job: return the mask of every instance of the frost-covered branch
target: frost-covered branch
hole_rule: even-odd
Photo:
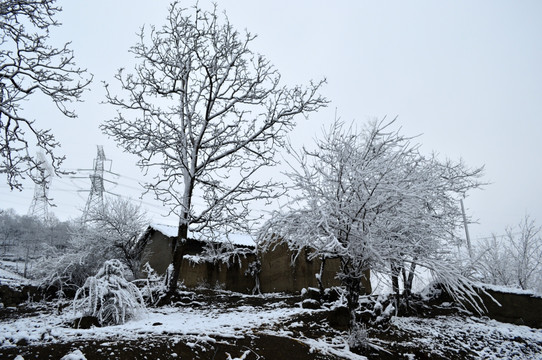
[[[101,125],[103,132],[112,137],[127,151],[139,156],[138,164],[145,171],[156,171],[154,180],[146,184],[147,190],[151,192],[179,217],[179,232],[177,243],[185,241],[189,229],[207,236],[209,230],[228,232],[232,229],[249,230],[253,221],[248,203],[255,200],[269,200],[281,195],[274,181],[257,181],[253,175],[262,168],[274,165],[277,149],[285,145],[285,134],[294,127],[297,115],[306,115],[326,105],[327,101],[317,93],[325,81],[289,88],[280,84],[280,75],[266,58],[249,49],[255,35],[237,32],[225,17],[218,13],[216,7],[211,11],[205,11],[197,7],[186,9],[177,1],[170,6],[166,24],[162,27],[141,28],[139,43],[132,47],[131,51],[139,61],[131,73],[121,69],[116,77],[124,92],[116,95],[106,84],[108,102],[118,108],[117,116]],[[174,254],[174,282],[178,274],[182,254]],[[195,203],[195,197],[204,201]],[[177,287],[172,281],[171,289]]]
[[[69,43],[59,48],[49,45],[49,30],[59,24],[55,17],[62,9],[55,4],[55,0],[36,1],[32,0],[7,0],[0,3],[0,155],[2,159],[0,166],[0,173],[6,174],[7,182],[11,189],[22,189],[21,179],[28,176],[34,180],[33,170],[40,167],[41,163],[30,155],[29,149],[34,142],[47,155],[55,172],[59,173],[61,164],[64,158],[55,152],[59,144],[50,130],[39,128],[33,119],[24,114],[24,105],[26,101],[31,100],[36,93],[41,93],[51,100],[63,115],[71,118],[76,117],[74,111],[68,108],[68,103],[78,101],[85,88],[91,81],[91,77],[87,77],[86,70],[76,67],[73,51],[68,48]]]
[[[478,179],[483,169],[469,169],[461,162],[439,161],[436,156],[425,157],[418,151],[419,145],[413,144],[412,140],[391,129],[395,121],[372,121],[360,131],[336,121],[317,143],[315,151],[304,150],[300,155],[294,152],[296,160],[289,175],[298,194],[292,200],[287,209],[275,212],[272,219],[265,224],[260,233],[260,247],[270,246],[277,238],[287,242],[290,247],[299,251],[305,248],[314,249],[312,256],[337,257],[341,259],[341,271],[339,277],[347,289],[349,306],[352,311],[357,305],[361,280],[369,269],[391,275],[394,283],[403,272],[405,283],[411,286],[413,273],[418,267],[427,267],[442,277],[452,272],[446,262],[446,255],[452,243],[450,234],[454,233],[461,220],[458,199],[467,191],[482,185]],[[461,278],[451,284],[463,284],[466,279]],[[458,291],[470,289],[462,285]]]
[[[91,276],[86,280],[84,285],[78,290],[73,301],[73,307],[74,313],[79,315],[96,317],[100,325],[113,325],[122,324],[129,320],[141,315],[145,310],[145,306],[143,298],[138,288],[124,278],[124,269],[122,264],[119,260],[113,259],[105,262],[103,266],[95,276]]]

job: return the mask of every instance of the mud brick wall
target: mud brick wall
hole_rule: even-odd
[[[143,265],[147,263],[159,274],[165,274],[168,267],[172,260],[171,239],[159,232],[153,231],[149,236],[149,238],[142,255],[141,264]]]
[[[503,291],[499,291],[494,289],[486,289],[484,290],[503,306],[499,306],[486,295],[481,292],[478,292],[482,298],[487,309],[487,316],[498,321],[521,325],[525,325],[536,328],[542,328],[542,297],[527,293],[511,293]]]
[[[260,264],[259,275],[260,292],[279,292],[296,293],[307,287],[318,287],[317,275],[320,271],[321,259],[317,258],[310,260],[307,251],[303,250],[292,262],[294,254],[285,243],[279,243],[267,251],[242,256],[229,264],[219,261],[194,261],[189,257],[183,259],[179,281],[183,281],[185,286],[192,288],[200,286],[213,287],[217,286],[227,290],[248,293],[252,292],[256,285],[256,278],[248,272],[249,266],[256,261],[258,256]],[[164,274],[172,260],[172,238],[165,236],[160,231],[153,231],[149,233],[146,247],[142,257],[142,264],[148,262],[158,274]],[[326,259],[322,279],[324,288],[339,286],[341,282],[335,277],[340,269],[340,261],[337,257],[333,259]],[[188,239],[184,245],[184,255],[201,255],[206,244],[198,240]],[[364,287],[362,291],[368,295],[371,291],[370,280],[362,282]],[[369,270],[365,278],[369,279]]]
[[[196,263],[184,257],[181,267],[180,281],[189,288],[195,288],[199,286],[212,287],[216,286],[226,290],[244,293],[251,293],[256,286],[256,282],[254,277],[247,272],[249,265],[257,259],[253,253],[248,255],[240,257],[228,264],[221,261],[214,262],[204,261]]]
[[[308,260],[306,250],[302,251],[292,264],[294,253],[290,251],[286,244],[282,243],[276,245],[268,251],[259,254],[261,263],[260,282],[260,287],[262,292],[299,292],[301,289],[309,287],[319,287],[316,276],[320,271],[320,259]],[[324,269],[324,273],[322,279],[324,287],[338,286],[340,283],[335,277],[338,270],[338,262],[334,259],[332,260],[327,260]]]

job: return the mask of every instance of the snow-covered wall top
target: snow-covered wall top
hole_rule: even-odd
[[[537,292],[533,290],[524,290],[516,288],[501,285],[497,285],[482,283],[476,283],[476,285],[486,290],[490,290],[506,294],[512,294],[528,296],[534,297],[542,299],[542,294]]]
[[[254,247],[257,245],[251,235],[245,234],[231,234],[225,235],[218,235],[218,237],[212,239],[213,241],[218,242],[228,242],[234,245],[247,246]],[[151,223],[150,227],[160,232],[166,236],[171,237],[177,236],[178,227],[174,226],[155,223]],[[191,233],[192,238],[198,239],[198,237]]]

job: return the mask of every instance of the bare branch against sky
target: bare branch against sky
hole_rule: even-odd
[[[542,66],[542,3],[535,1],[512,2],[508,1],[402,2],[369,2],[277,1],[265,3],[241,0],[220,0],[220,8],[226,10],[231,23],[241,30],[245,28],[256,35],[253,50],[266,55],[288,84],[306,83],[311,79],[327,78],[328,83],[322,94],[332,101],[329,107],[300,122],[290,136],[294,146],[310,145],[323,126],[327,127],[337,114],[341,119],[362,124],[373,118],[398,117],[397,124],[407,136],[421,135],[418,139],[423,153],[438,152],[441,158],[464,159],[467,164],[485,165],[485,178],[492,184],[464,199],[467,214],[481,223],[470,227],[472,239],[503,233],[506,226],[516,224],[528,213],[540,223],[542,216],[541,197],[542,165],[539,156],[542,152]],[[137,158],[120,152],[113,141],[100,134],[99,124],[115,116],[115,109],[101,103],[106,98],[100,81],[111,82],[119,67],[131,70],[135,67],[129,49],[136,41],[140,26],[161,25],[167,13],[168,2],[95,0],[91,2],[57,1],[63,9],[58,18],[63,25],[51,31],[51,37],[59,47],[70,40],[79,66],[95,74],[95,81],[74,109],[79,114],[79,119],[64,119],[54,106],[39,98],[25,104],[26,113],[32,114],[40,128],[51,128],[67,157],[64,163],[67,170],[91,168],[97,144],[103,145],[108,158],[113,160],[112,171],[120,175],[105,175],[118,184],[106,183],[106,190],[138,198],[141,190],[137,180],[144,180],[136,164]],[[61,218],[77,216],[86,199],[86,193],[76,191],[90,189],[90,180],[65,178],[55,179],[50,193],[58,207],[53,210]],[[25,183],[24,192],[11,192],[4,183],[0,188],[0,208],[12,207],[25,214],[31,202],[34,187]],[[173,223],[160,215],[166,211],[146,197],[143,204],[157,221]],[[281,169],[266,172],[266,177],[277,177]],[[200,1],[200,5],[211,9],[211,2]],[[270,210],[262,205],[258,211]]]

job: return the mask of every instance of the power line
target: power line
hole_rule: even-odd
[[[513,233],[500,234],[498,235],[494,234],[490,236],[483,237],[479,237],[475,239],[476,241],[481,240],[487,240],[495,238],[501,238],[508,237],[509,235],[513,236],[517,236],[523,234],[520,232],[515,232]]]

